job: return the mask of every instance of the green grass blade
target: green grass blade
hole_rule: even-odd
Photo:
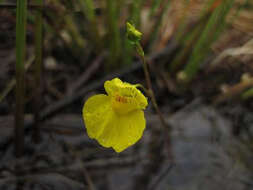
[[[132,24],[138,28],[140,27],[141,21],[141,9],[144,1],[142,0],[134,0],[131,5],[130,12],[130,16],[128,20],[132,23],[130,24]],[[124,41],[124,56],[123,63],[127,65],[132,63],[133,56],[134,52],[134,48],[132,44],[131,44],[127,38],[127,36],[125,36]]]
[[[143,4],[143,0],[134,0],[132,3],[131,13],[130,18],[131,23],[135,25],[137,27],[141,26],[140,25],[141,19],[140,21],[141,13],[141,9]]]
[[[204,27],[205,26],[201,23],[194,27],[192,31],[184,37],[183,36],[184,40],[180,43],[182,43],[184,47],[180,52],[176,54],[174,59],[173,60],[169,65],[169,71],[170,73],[174,73],[178,70],[179,70],[181,66],[185,63],[191,54],[192,50],[193,45],[194,47],[194,43],[195,43]]]
[[[43,16],[42,9],[38,9],[40,10],[36,10],[35,15],[35,74],[36,82],[37,86],[40,86],[41,80],[41,76],[42,68],[41,70],[42,64],[42,56],[43,38],[42,34],[43,32]],[[43,0],[36,0],[37,5],[42,6],[43,4]]]
[[[33,138],[35,142],[39,142],[40,137],[39,122],[40,120],[39,116],[41,101],[41,84],[42,64],[42,56],[43,38],[42,34],[43,30],[43,9],[37,9],[35,13],[35,58],[34,73],[35,85],[34,89],[35,93],[34,104],[33,103],[35,118],[35,123],[33,133]],[[43,6],[43,0],[36,0],[36,4],[39,6]]]
[[[88,21],[88,27],[87,27],[89,35],[91,39],[95,45],[96,49],[98,52],[100,51],[102,46],[101,41],[100,35],[99,34],[98,27],[95,10],[93,0],[79,0],[79,2],[83,15],[85,15]]]
[[[119,59],[121,52],[121,44],[120,33],[118,23],[119,19],[117,18],[119,17],[118,13],[118,5],[117,1],[113,0],[107,0],[107,16],[108,30],[108,34],[109,52],[110,52],[109,57],[109,61],[108,59],[109,65],[107,66],[116,66],[116,64]]]
[[[179,23],[179,27],[177,31],[176,38],[181,43],[185,41],[185,35],[186,37],[188,36],[188,32],[187,30],[188,24],[187,26],[188,19],[187,15],[189,11],[188,12],[188,7],[191,6],[191,2],[187,1],[188,2],[184,2],[188,5],[184,8],[185,10],[182,15],[178,22]],[[207,16],[208,16],[210,11],[211,7],[215,1],[216,0],[209,0],[204,6],[200,12],[200,19],[198,25],[203,23],[201,22],[204,21],[205,21]]]
[[[161,28],[164,17],[170,5],[170,0],[165,0],[164,3],[166,5],[164,5],[162,10],[153,28],[153,32],[151,34],[149,42],[149,50],[152,50],[153,45],[155,41],[156,40],[159,33],[160,29]]]
[[[24,78],[25,72],[25,65],[24,65],[26,50],[25,52],[26,46],[26,33],[27,11],[27,0],[17,0],[16,24],[16,79],[17,83],[16,88],[16,103],[15,124],[15,146],[16,156],[18,157],[22,156],[24,149],[24,112],[25,92],[25,82]]]
[[[195,75],[199,69],[201,63],[209,51],[210,49],[211,44],[218,38],[221,33],[221,31],[225,28],[226,24],[226,17],[234,2],[234,0],[224,0],[221,5],[214,10],[210,18],[207,23],[205,28],[195,46],[193,50],[192,56],[190,58],[189,62],[186,66],[184,70],[185,75],[186,73],[187,80],[191,80]]]

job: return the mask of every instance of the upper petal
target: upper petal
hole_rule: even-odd
[[[116,78],[110,81],[106,81],[104,85],[106,91],[109,96],[113,98],[112,99],[114,102],[117,108],[120,108],[122,105],[122,109],[125,110],[127,109],[125,108],[129,108],[129,111],[131,111],[135,109],[145,109],[148,103],[146,97],[143,95],[141,91],[136,88],[136,85],[128,84],[130,83],[123,82],[118,78]]]
[[[108,112],[112,111],[110,100],[110,99],[107,95],[101,94],[97,95],[95,95],[89,98],[84,105],[83,110],[83,117],[88,135],[91,138],[97,138],[102,132],[104,128],[104,127],[109,119],[109,117]]]

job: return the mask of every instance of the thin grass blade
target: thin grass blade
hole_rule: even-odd
[[[15,130],[15,152],[17,157],[18,157],[22,156],[24,149],[24,113],[25,91],[25,79],[24,81],[25,73],[25,66],[24,64],[26,51],[26,34],[27,12],[27,0],[17,0],[16,24],[16,79],[17,83],[16,88],[16,97]]]

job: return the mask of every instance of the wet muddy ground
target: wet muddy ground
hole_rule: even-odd
[[[149,108],[146,112],[147,126],[143,138],[135,145],[122,153],[118,154],[109,149],[102,148],[94,141],[88,138],[80,114],[68,114],[58,115],[43,124],[42,131],[42,139],[41,143],[34,145],[31,139],[31,131],[26,128],[26,146],[25,157],[16,160],[13,155],[12,129],[3,123],[6,122],[11,123],[12,118],[2,118],[1,125],[6,130],[1,130],[0,175],[0,189],[10,190],[14,189],[59,190],[81,189],[114,190],[147,189],[168,190],[204,190],[222,189],[235,190],[248,190],[253,189],[253,172],[252,161],[253,157],[252,146],[252,139],[242,132],[238,137],[232,134],[236,118],[226,117],[221,110],[205,104],[200,100],[194,100],[183,108],[171,115],[165,114],[167,121],[172,127],[170,143],[164,143],[163,130],[157,117]]]

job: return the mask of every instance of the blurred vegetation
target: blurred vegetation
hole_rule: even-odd
[[[250,1],[244,0],[207,0],[199,2],[198,0],[185,1],[161,0],[153,0],[145,1],[141,0],[131,1],[133,0],[126,1],[104,0],[106,1],[81,0],[75,1],[75,3],[63,0],[47,0],[44,4],[44,14],[45,36],[46,40],[51,42],[48,48],[52,49],[56,48],[53,44],[59,44],[60,40],[71,53],[78,59],[91,52],[97,54],[103,51],[108,51],[110,56],[108,56],[108,67],[120,67],[123,63],[132,64],[130,57],[134,55],[125,37],[125,25],[126,21],[130,21],[145,34],[143,44],[150,53],[166,46],[170,40],[175,39],[180,46],[180,48],[171,64],[172,72],[182,69],[182,65],[186,73],[191,78],[195,75],[200,65],[208,54],[213,43],[218,40],[220,35],[227,30],[240,15],[245,13],[245,10],[250,9]],[[30,22],[34,22],[35,15],[29,15]],[[31,1],[30,4],[35,4],[35,1]]]
[[[45,22],[45,40],[52,43],[47,45],[52,51],[60,51],[64,48],[71,52],[75,61],[82,61],[84,57],[90,57],[101,54],[103,52],[108,52],[107,61],[105,62],[107,70],[118,68],[131,63],[135,55],[125,36],[125,24],[127,20],[132,23],[144,33],[143,45],[149,53],[153,53],[165,47],[173,40],[177,43],[179,48],[174,55],[169,61],[168,66],[170,75],[179,77],[184,76],[186,81],[195,78],[203,64],[212,51],[213,44],[219,40],[221,35],[227,33],[232,29],[235,22],[237,22],[239,17],[244,14],[250,7],[250,2],[246,0],[235,1],[233,0],[208,0],[199,2],[198,0],[186,1],[161,0],[157,1],[153,0],[147,1],[138,0],[134,1],[119,1],[109,0],[103,1],[79,0],[74,3],[56,0],[57,1],[46,1],[45,6],[44,18]],[[61,47],[52,46],[60,43],[61,41]],[[62,47],[62,43],[66,44]]]
[[[223,61],[227,62],[227,60],[222,60],[217,64],[210,64],[214,58],[222,54],[224,50],[241,46],[249,41],[252,36],[252,24],[250,20],[252,17],[252,1],[246,0],[184,0],[180,1],[174,0],[151,0],[147,1],[139,0],[118,1],[114,0],[106,0],[102,1],[94,0],[77,0],[74,3],[66,0],[46,0],[43,4],[43,14],[38,12],[34,14],[32,13],[41,8],[35,7],[43,2],[37,1],[30,1],[28,15],[28,33],[32,33],[30,28],[35,28],[32,32],[35,40],[34,44],[29,42],[28,47],[35,45],[36,72],[36,80],[39,81],[40,77],[42,58],[42,48],[45,53],[43,56],[44,63],[47,64],[48,60],[60,62],[70,65],[77,65],[83,70],[89,67],[89,62],[99,55],[105,55],[106,59],[103,63],[106,72],[111,72],[112,70],[131,65],[136,55],[125,34],[125,24],[128,20],[137,27],[143,34],[142,46],[147,54],[151,55],[174,43],[177,47],[167,59],[163,61],[162,68],[166,72],[165,76],[166,80],[174,83],[174,87],[181,86],[182,82],[186,84],[201,77],[201,71],[211,71],[220,66]],[[8,0],[1,0],[2,8],[14,2]],[[42,26],[42,21],[44,33],[43,40],[41,35]],[[237,39],[233,40],[233,35],[237,32]],[[15,14],[15,11],[9,11],[9,14]],[[228,55],[231,57],[237,57],[233,55]],[[175,90],[181,90],[181,87]],[[17,43],[17,47],[21,44]]]

